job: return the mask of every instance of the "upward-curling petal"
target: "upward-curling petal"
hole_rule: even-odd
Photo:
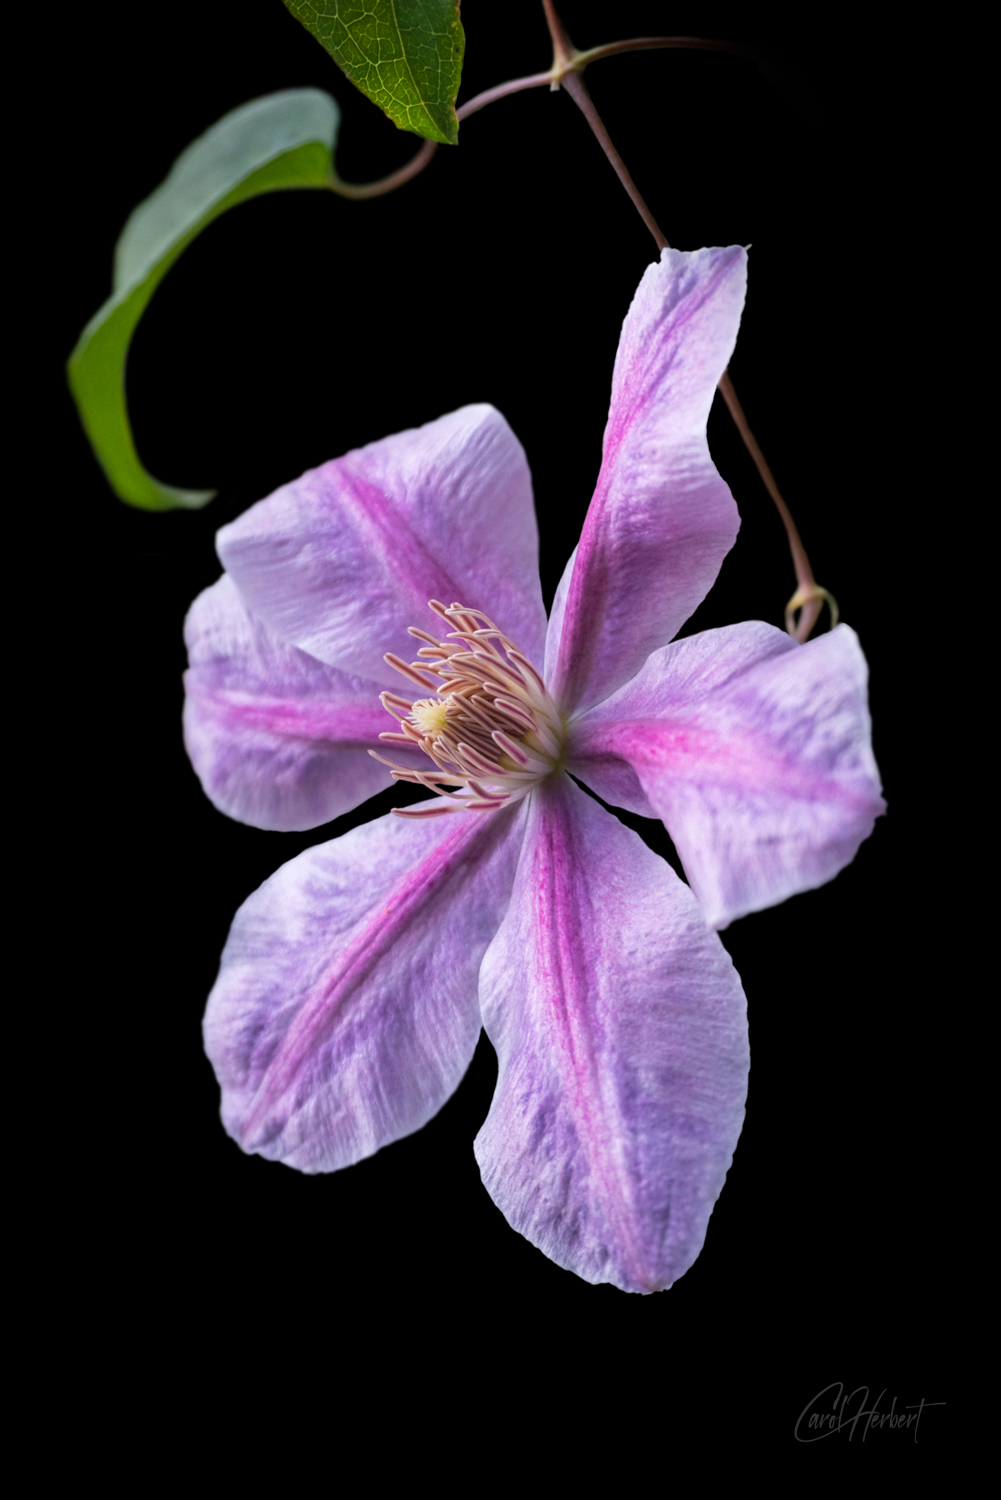
[[[312,470],[257,504],[217,534],[217,551],[252,612],[278,637],[343,670],[379,680],[385,673],[384,652],[410,653],[407,626],[439,622],[426,608],[430,598],[486,610],[533,660],[541,656],[546,620],[538,574],[538,537],[529,471],[524,451],[502,416],[492,406],[469,406],[422,427],[388,437]]]
[[[867,666],[856,635],[845,625],[800,647],[783,632],[758,621],[687,637],[656,652],[629,683],[570,727],[569,768],[604,798],[665,821],[710,924],[716,927],[828,881],[849,862],[883,810],[866,698]]]
[[[640,839],[564,776],[534,795],[509,910],[483,962],[480,985],[484,1024],[498,1054],[499,1076],[493,1103],[474,1147],[486,1188],[511,1224],[552,1259],[587,1280],[642,1293],[666,1288],[690,1267],[702,1246],[711,1210],[724,1182],[743,1119],[748,1063],[745,1004],[740,982],[718,937],[708,929],[692,893]]]
[[[746,254],[739,246],[686,253],[665,249],[660,262],[648,267],[625,320],[617,355],[601,470],[576,553],[562,586],[561,612],[550,627],[560,629],[560,642],[547,641],[547,660],[555,663],[547,681],[564,713],[595,705],[629,679],[653,650],[668,643],[710,589],[737,534],[739,519],[731,493],[711,462],[705,428],[715,388],[734,347],[745,294]]]

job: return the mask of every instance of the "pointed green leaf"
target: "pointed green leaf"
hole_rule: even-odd
[[[289,10],[323,46],[353,84],[382,109],[397,126],[439,143],[456,144],[458,136],[455,102],[459,87],[464,49],[464,34],[459,17],[459,0],[283,0]]]
[[[214,491],[187,491],[160,483],[145,470],[137,454],[128,419],[124,379],[126,355],[133,332],[159,281],[193,239],[216,217],[247,198],[278,189],[328,186],[332,176],[332,153],[340,114],[331,96],[313,88],[279,92],[251,102],[227,114],[182,153],[159,188],[133,211],[116,246],[112,295],[85,327],[68,362],[69,381],[85,430],[113,488],[120,498],[143,509],[201,508],[213,497]]]

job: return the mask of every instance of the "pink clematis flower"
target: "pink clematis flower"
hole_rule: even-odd
[[[485,1186],[510,1223],[559,1264],[587,1279],[642,1293],[669,1287],[696,1259],[741,1129],[749,1064],[744,993],[714,928],[829,879],[851,859],[883,808],[869,737],[865,663],[854,633],[844,626],[804,646],[757,621],[671,641],[711,586],[740,524],[733,498],[710,460],[705,427],[714,390],[734,346],[745,291],[745,253],[737,248],[665,253],[644,275],[622,330],[598,486],[547,623],[537,574],[537,533],[527,459],[502,416],[475,405],[329,462],[257,504],[217,537],[225,574],[196,600],[188,619],[186,745],[208,796],[227,814],[266,829],[308,829],[347,811],[398,777],[428,787],[431,797],[307,851],[280,868],[237,912],[205,1018],[206,1046],[222,1087],[224,1126],[243,1148],[311,1172],[343,1168],[424,1125],[458,1087],[484,1026],[500,1061],[495,1098],[474,1147]],[[664,821],[682,857],[690,886],[566,772],[610,802]]]

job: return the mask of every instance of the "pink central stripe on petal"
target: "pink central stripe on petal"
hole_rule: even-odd
[[[343,465],[338,465],[338,482],[350,493],[372,534],[373,555],[381,557],[395,577],[403,598],[413,594],[416,586],[422,607],[428,598],[440,598],[450,605],[466,592],[426,547],[400,510],[391,505],[380,488]]]
[[[422,920],[428,907],[450,881],[460,883],[463,869],[481,858],[505,835],[509,819],[492,817],[457,820],[449,835],[390,889],[378,908],[360,925],[344,949],[333,957],[329,970],[306,997],[290,1025],[275,1056],[268,1062],[253,1105],[240,1127],[243,1143],[250,1142],[257,1128],[292,1085],[301,1066],[314,1050],[318,1050],[340,1019],[340,1015],[380,961],[415,921]]]
[[[632,720],[616,724],[589,735],[579,748],[582,767],[589,756],[611,755],[628,760],[642,777],[645,770],[654,772],[659,779],[674,776],[685,783],[734,786],[743,793],[775,794],[780,792],[792,799],[835,801],[868,808],[872,796],[861,786],[857,794],[837,779],[801,762],[792,749],[788,755],[777,754],[774,745],[757,741],[746,732],[734,737],[690,723],[673,726],[661,720]]]
[[[704,430],[716,386],[732,353],[743,299],[746,256],[739,246],[686,253],[664,249],[662,260],[647,269],[624,322],[617,354],[599,475],[568,581],[550,688],[564,713],[596,705],[636,674],[652,650],[667,644],[709,589],[738,529],[737,506],[710,458]]]
[[[599,967],[592,950],[596,924],[589,897],[590,881],[586,860],[574,845],[565,810],[561,819],[549,809],[534,847],[532,877],[536,897],[535,908],[550,1043],[558,1062],[566,1096],[571,1101],[575,1125],[586,1137],[588,1157],[600,1180],[600,1196],[618,1242],[625,1250],[625,1264],[635,1281],[655,1291],[644,1252],[639,1209],[626,1189],[631,1180],[612,1070],[595,1058],[588,1034],[602,1023],[595,1013],[595,997],[589,994],[584,979]]]
[[[377,699],[370,705],[344,706],[308,701],[268,700],[223,690],[202,693],[202,703],[238,728],[263,730],[272,734],[303,739],[369,745],[377,745],[385,723],[385,714]]]

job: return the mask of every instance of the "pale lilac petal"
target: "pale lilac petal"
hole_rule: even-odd
[[[845,625],[801,647],[776,628],[754,622],[695,635],[655,652],[631,683],[572,725],[568,757],[569,768],[603,797],[638,812],[651,811],[665,822],[710,924],[716,927],[828,881],[850,861],[885,808],[871,746],[866,663],[855,633]],[[645,805],[629,795],[638,782]]]
[[[578,551],[576,546],[565,567],[558,584],[549,616],[545,644],[543,675],[548,686],[555,682],[568,595]]]
[[[740,982],[720,941],[707,927],[693,894],[639,838],[564,777],[534,796],[509,910],[483,962],[480,990],[484,1024],[499,1056],[499,1077],[490,1112],[474,1144],[485,1186],[512,1226],[559,1264],[591,1282],[609,1282],[627,1291],[648,1292],[668,1287],[691,1266],[703,1244],[709,1217],[725,1178],[742,1124],[748,1067],[745,1004]]]
[[[617,355],[600,474],[567,584],[559,652],[549,642],[547,654],[557,662],[548,684],[564,713],[599,702],[635,674],[651,651],[669,642],[709,590],[737,534],[739,519],[730,491],[713,466],[706,439],[706,424],[715,389],[734,346],[746,287],[746,254],[739,246],[686,253],[664,249],[661,261],[647,268],[626,318]]]
[[[481,1027],[476,993],[479,965],[508,905],[523,821],[521,809],[490,815],[459,813],[420,822],[387,816],[305,852],[278,870],[241,908],[234,921],[205,1017],[205,1046],[223,1090],[222,1120],[242,1149],[312,1172],[337,1170],[418,1129],[434,1115],[458,1085],[471,1059]]]
[[[217,534],[218,553],[252,612],[278,637],[343,670],[378,679],[384,671],[383,654],[390,651],[410,659],[416,647],[406,628],[441,623],[426,609],[429,598],[481,608],[533,660],[540,657],[546,630],[538,573],[538,536],[528,467],[523,450],[502,416],[488,405],[469,406],[422,427],[381,440],[310,471],[257,504]]]
[[[378,734],[396,727],[377,697],[391,674],[383,666],[383,683],[349,676],[276,639],[246,609],[231,579],[226,574],[196,599],[184,625],[189,656],[184,717],[185,746],[204,789],[215,806],[233,818],[260,828],[288,831],[314,828],[345,812],[392,784],[388,769],[371,758],[369,748],[386,752]]]

